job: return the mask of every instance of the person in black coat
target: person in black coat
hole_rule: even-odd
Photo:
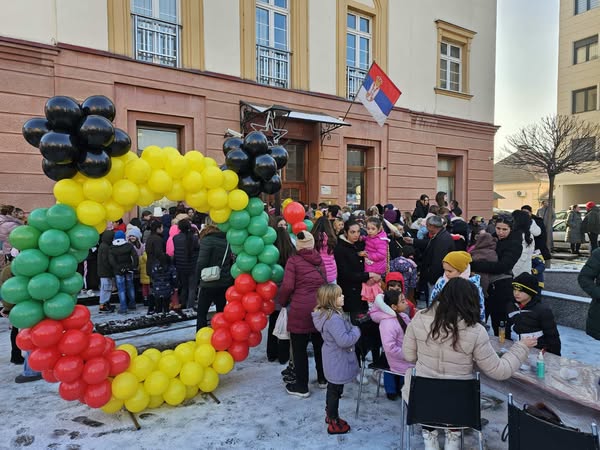
[[[154,264],[159,260],[162,255],[166,254],[165,249],[165,242],[163,239],[163,224],[157,220],[153,220],[150,224],[150,235],[146,241],[145,248],[147,256],[146,269],[147,275],[151,277],[151,271]]]
[[[595,249],[591,254],[585,265],[582,269],[578,277],[578,282],[580,286],[592,299],[588,312],[586,324],[586,334],[600,341],[600,249]]]
[[[136,250],[126,239],[125,233],[121,231],[117,231],[114,236],[109,252],[108,258],[115,277],[120,304],[119,313],[123,314],[128,312],[128,310],[136,310],[135,295],[135,288],[133,279],[134,273],[138,266],[139,260]]]
[[[176,269],[179,288],[179,299],[184,308],[192,308],[195,302],[198,279],[196,275],[196,270],[199,248],[198,236],[192,228],[191,223],[188,219],[182,219],[177,223],[180,233],[173,237],[174,251],[174,264]]]
[[[110,303],[112,291],[114,273],[109,261],[109,252],[114,236],[114,232],[111,230],[105,230],[101,235],[97,253],[97,272],[100,279],[99,304],[99,312],[113,312],[115,308]]]
[[[422,194],[417,202],[416,200],[415,208],[412,214],[412,220],[413,222],[420,218],[425,218],[429,211],[429,198],[426,194]]]
[[[551,260],[552,255],[548,248],[547,243],[547,235],[546,226],[542,218],[538,216],[533,214],[531,206],[527,205],[523,205],[520,210],[526,211],[531,217],[532,221],[534,221],[539,228],[540,228],[541,232],[538,236],[534,236],[535,248],[537,250],[539,250],[545,261]]]

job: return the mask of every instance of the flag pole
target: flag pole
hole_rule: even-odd
[[[367,71],[359,88],[354,95],[346,112],[341,121],[345,121],[347,116],[348,115],[351,108],[355,102],[355,99],[358,92],[363,86],[368,74],[370,71],[375,61],[372,61],[372,62]]]

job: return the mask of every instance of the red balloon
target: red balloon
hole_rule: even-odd
[[[41,372],[44,380],[50,383],[55,383],[59,381],[55,376],[54,373],[53,369],[46,369],[48,370],[44,370]]]
[[[112,338],[108,337],[105,336],[105,350],[104,348],[103,356],[105,356],[107,355],[114,350],[116,346],[115,342]]]
[[[87,347],[80,355],[84,360],[88,360],[97,357],[102,356],[105,349],[106,342],[104,336],[98,333],[93,333],[89,335],[89,342]]]
[[[32,351],[29,356],[28,363],[31,368],[32,369],[40,372],[46,370],[53,369],[57,361],[61,358],[61,354],[56,347],[51,347],[47,348],[37,348]]]
[[[80,329],[81,331],[87,334],[91,334],[93,332],[94,328],[94,326],[92,322],[91,321],[87,321]]]
[[[224,314],[225,313],[222,312],[214,314],[211,320],[211,327],[215,330],[219,329],[220,328],[228,328],[230,324],[226,319]]]
[[[31,339],[33,344],[41,348],[53,347],[59,342],[63,334],[64,328],[61,322],[51,319],[44,319],[37,323],[31,330]]]
[[[265,314],[261,311],[258,312],[248,313],[245,320],[248,324],[252,331],[260,332],[267,326],[268,320]]]
[[[225,294],[225,297],[228,302],[238,301],[242,301],[243,294],[237,291],[235,287],[236,286],[230,286],[227,290]]]
[[[291,224],[295,224],[304,220],[306,213],[304,207],[300,203],[296,202],[291,202],[284,208],[283,215],[286,221]]]
[[[87,386],[83,398],[83,402],[92,408],[100,408],[106,404],[111,398],[111,384],[107,379],[97,384],[94,384]]]
[[[236,290],[241,294],[245,294],[249,292],[254,291],[256,287],[256,283],[250,274],[240,274],[235,280],[234,285]]]
[[[249,351],[249,347],[247,342],[233,342],[227,350],[231,355],[233,357],[234,361],[238,362],[242,361],[248,357]]]
[[[89,339],[89,335],[77,329],[68,329],[63,335],[57,346],[58,350],[63,354],[68,355],[77,355],[82,352],[88,347]]]
[[[308,229],[306,223],[302,222],[297,222],[292,225],[292,232],[295,234],[297,234]]]
[[[275,297],[278,288],[276,283],[271,280],[263,283],[257,284],[256,288],[256,292],[261,296],[263,300],[271,300]]]
[[[16,343],[18,347],[22,350],[27,351],[31,351],[36,348],[35,344],[31,341],[31,328],[26,328],[24,329],[20,329],[17,335],[16,339]]]
[[[84,394],[87,386],[81,379],[77,379],[70,382],[61,382],[59,386],[59,394],[62,399],[69,401],[74,401],[80,399]]]
[[[242,303],[244,309],[248,312],[256,312],[261,310],[263,301],[262,297],[258,293],[254,292],[249,292],[243,296]]]
[[[85,363],[82,374],[82,378],[86,384],[97,384],[107,379],[110,373],[111,365],[108,360],[102,357],[97,357],[89,360]]]
[[[237,321],[243,320],[246,313],[246,311],[243,306],[241,302],[232,302],[234,303],[229,303],[225,306],[223,311],[225,319],[231,324]]]
[[[242,321],[237,321],[231,325],[230,330],[231,335],[234,341],[243,342],[247,340],[249,336],[251,331],[252,331],[250,327],[246,322]]]
[[[54,374],[57,379],[62,382],[72,382],[76,380],[81,376],[84,366],[84,362],[82,358],[78,356],[69,355],[65,356],[62,356],[56,363],[54,367]]]
[[[276,307],[275,302],[272,300],[267,300],[269,301],[264,301],[261,310],[265,315],[269,315],[273,313],[275,311]]]
[[[123,372],[128,369],[131,360],[130,356],[126,351],[122,350],[112,350],[106,357],[106,359],[110,365],[109,376],[115,376]]]
[[[219,328],[214,331],[211,339],[211,343],[215,349],[215,350],[219,351],[223,351],[227,349],[232,344],[233,340],[230,332],[228,328]]]
[[[85,325],[89,321],[91,316],[89,310],[86,306],[82,305],[76,305],[71,315],[61,321],[64,328],[67,329],[79,329]]]
[[[259,332],[251,331],[247,341],[249,347],[255,347],[259,345],[261,343],[262,339],[262,334]]]

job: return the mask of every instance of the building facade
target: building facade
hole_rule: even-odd
[[[52,183],[41,172],[41,155],[21,137],[21,126],[28,118],[42,115],[45,101],[55,95],[67,95],[79,100],[95,94],[107,95],[117,106],[115,125],[129,132],[135,151],[151,144],[176,146],[183,152],[196,149],[223,162],[221,147],[226,130],[245,132],[265,124],[265,113],[272,112],[287,132],[281,139],[291,157],[283,173],[283,196],[364,208],[376,203],[391,203],[403,210],[413,210],[416,199],[424,193],[433,198],[438,190],[445,190],[469,215],[489,215],[492,207],[496,12],[496,1],[454,0],[420,2],[381,0],[22,0],[17,2],[2,0],[3,11],[0,20],[0,153],[3,182],[2,202],[15,204],[26,210],[52,203]],[[351,102],[372,62],[376,62],[403,92],[384,126],[380,127],[361,104]]]

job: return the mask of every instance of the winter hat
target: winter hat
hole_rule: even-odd
[[[443,262],[447,263],[460,272],[464,272],[472,261],[471,255],[464,251],[454,251],[449,253],[444,257]]]
[[[401,283],[403,289],[404,287],[405,281],[403,275],[399,272],[389,272],[385,277],[385,282],[386,284],[392,281],[396,281]]]
[[[596,206],[596,204],[592,201],[586,203],[586,209],[589,210],[590,210]]]
[[[142,238],[142,234],[139,228],[135,226],[128,225],[127,228],[126,236],[127,240],[130,236],[133,236],[137,238],[140,242]]]
[[[308,232],[301,231],[296,235],[297,239],[296,244],[296,249],[299,251],[303,249],[307,249],[311,250],[314,249],[314,238],[312,234]]]
[[[533,275],[527,272],[523,272],[515,278],[512,283],[513,289],[525,292],[532,297],[538,294],[538,282],[537,278]]]
[[[384,219],[391,223],[396,223],[397,215],[397,211],[393,209],[386,209],[383,216],[384,216]]]
[[[120,231],[115,232],[114,236],[114,240],[123,239],[127,238],[124,232],[119,230]]]

